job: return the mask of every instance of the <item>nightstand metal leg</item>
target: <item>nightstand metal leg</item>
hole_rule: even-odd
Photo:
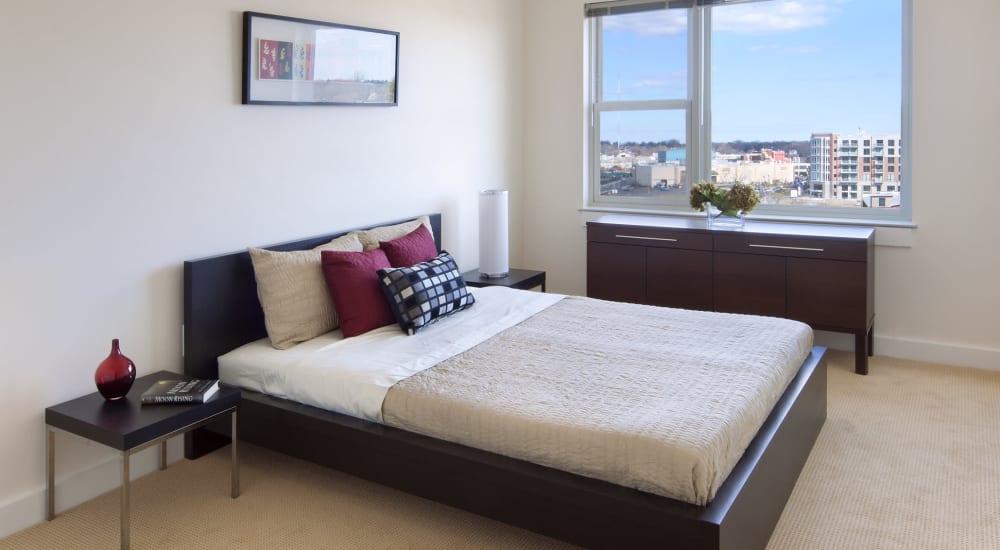
[[[231,437],[231,466],[232,470],[231,489],[231,497],[235,499],[240,496],[239,474],[238,439],[238,409],[233,409],[232,416]]]
[[[55,434],[51,427],[46,427],[47,435],[46,441],[47,457],[47,520],[52,520],[55,516],[55,483],[54,478],[55,460],[54,456]]]
[[[164,471],[167,467],[167,443],[165,439],[160,445],[160,452],[159,469]]]
[[[129,509],[130,476],[129,469],[131,450],[126,450],[122,452],[122,478],[120,494],[120,528],[121,550],[129,550],[130,546],[130,516]]]

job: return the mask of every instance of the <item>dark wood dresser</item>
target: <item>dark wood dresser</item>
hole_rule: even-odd
[[[868,374],[868,357],[873,353],[874,291],[874,228],[865,227],[747,221],[743,228],[709,228],[703,219],[621,215],[608,215],[587,224],[587,295],[595,298],[681,308],[784,317],[804,322],[816,329],[855,334],[856,373]]]

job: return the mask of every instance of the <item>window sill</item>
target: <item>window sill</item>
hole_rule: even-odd
[[[876,246],[902,248],[911,248],[913,231],[918,227],[913,221],[845,218],[829,218],[796,216],[750,215],[748,219],[764,221],[795,223],[807,223],[831,225],[855,225],[875,227]],[[631,214],[647,216],[655,216],[701,218],[705,215],[699,212],[642,209],[599,206],[586,206],[579,209],[583,213],[602,213]]]

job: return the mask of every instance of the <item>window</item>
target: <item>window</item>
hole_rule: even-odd
[[[808,3],[785,0],[669,0],[665,1],[621,0],[587,4],[591,61],[588,206],[689,213],[688,196],[691,183],[710,180],[724,187],[738,181],[756,186],[762,202],[752,214],[759,217],[835,218],[907,222],[910,217],[910,186],[900,177],[901,196],[890,202],[899,208],[870,208],[861,193],[842,192],[860,180],[858,166],[868,182],[869,162],[880,172],[886,151],[908,175],[908,159],[901,145],[908,130],[908,69],[910,0],[816,0]],[[802,67],[824,67],[824,71],[807,71]]]

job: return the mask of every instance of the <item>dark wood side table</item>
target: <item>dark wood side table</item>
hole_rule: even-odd
[[[47,408],[45,414],[47,437],[47,520],[55,518],[55,429],[67,432],[121,451],[122,477],[120,496],[120,534],[122,550],[128,550],[130,546],[129,505],[130,480],[129,465],[131,455],[154,445],[160,444],[160,469],[166,469],[166,440],[230,414],[233,434],[237,434],[238,408],[241,397],[240,390],[233,388],[222,388],[204,404],[173,404],[140,406],[140,395],[157,380],[170,379],[184,379],[183,375],[166,371],[159,371],[136,379],[127,396],[119,401],[107,401],[97,392]],[[239,468],[237,438],[233,437],[231,445],[232,468],[231,487],[231,498],[239,497]]]
[[[503,286],[518,289],[529,290],[540,286],[542,292],[546,292],[546,272],[542,271],[519,269],[510,269],[507,277],[499,278],[490,278],[484,277],[478,269],[465,272],[462,275],[467,285],[474,287]]]

